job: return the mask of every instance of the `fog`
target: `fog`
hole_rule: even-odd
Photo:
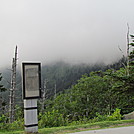
[[[134,1],[132,0],[0,0],[0,46],[1,50],[0,63],[0,67],[9,66],[11,63],[14,54],[15,46],[18,45],[18,64],[20,65],[22,61],[39,61],[45,64],[60,60],[72,63],[95,63],[100,62],[109,63],[113,62],[122,57],[122,54],[118,47],[119,46],[123,52],[124,55],[126,55],[126,48],[127,22],[129,25],[131,34],[134,34],[134,16],[133,18],[134,7],[133,9]]]

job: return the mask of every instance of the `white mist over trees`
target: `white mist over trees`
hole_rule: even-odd
[[[46,63],[55,61],[62,60],[73,63],[94,63],[102,61],[106,63],[109,63],[118,59],[123,55],[119,52],[118,45],[120,45],[120,47],[126,56],[126,45],[127,21],[129,24],[131,29],[133,30],[133,25],[134,19],[131,15],[134,9],[133,8],[134,3],[133,0],[129,0],[119,1],[115,0],[109,1],[105,0],[101,1],[95,0],[94,1],[90,0],[53,0],[49,1],[39,0],[30,0],[26,1],[16,0],[11,1],[9,0],[2,0],[0,3],[0,19],[1,17],[0,26],[0,41],[1,47],[0,68],[6,65],[10,65],[11,62],[12,52],[17,44],[18,50],[19,64],[23,61],[40,61],[46,64]]]

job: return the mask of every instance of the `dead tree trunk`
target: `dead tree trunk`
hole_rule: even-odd
[[[16,45],[15,54],[15,58],[13,58],[12,66],[11,81],[10,95],[9,108],[9,123],[13,123],[11,122],[15,121],[15,97],[16,83],[16,73],[17,59],[17,47]]]

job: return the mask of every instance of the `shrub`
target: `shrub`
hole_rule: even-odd
[[[57,111],[59,110],[53,110],[50,112],[51,111],[46,112],[42,115],[40,115],[39,119],[40,117],[39,123],[39,127],[43,128],[44,127],[53,127],[64,126],[66,124],[66,120],[62,117],[64,116]]]
[[[15,121],[12,123],[3,123],[5,122],[0,123],[0,129],[3,130],[20,130],[24,129],[24,120],[23,119],[21,120]]]
[[[98,116],[91,120],[94,120],[94,122],[103,121],[110,121],[121,120],[122,116],[120,113],[121,110],[117,108],[116,109],[113,114],[109,116],[110,115],[101,115],[98,113],[96,113],[96,116]]]
[[[23,120],[19,120],[12,122],[14,123],[8,124],[8,130],[20,130],[24,129],[24,120],[22,119]]]
[[[116,109],[112,115],[107,117],[107,119],[108,121],[121,120],[122,116],[120,113],[121,110],[117,108]]]
[[[107,120],[107,115],[101,115],[98,113],[96,113],[96,116],[98,116],[93,119],[97,122],[99,121],[103,121]]]
[[[7,120],[7,118],[3,113],[0,117],[0,123],[6,122]]]

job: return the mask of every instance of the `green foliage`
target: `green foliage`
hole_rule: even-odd
[[[93,119],[91,119],[95,122],[108,121],[112,121],[121,120],[122,116],[120,112],[121,110],[117,108],[116,108],[114,112],[110,115],[102,115],[98,113],[96,113],[96,117]]]
[[[106,119],[110,121],[121,120],[122,116],[120,113],[121,110],[117,108],[116,109],[112,115],[111,116],[107,116],[109,117]]]
[[[128,113],[134,110],[134,91],[133,93],[134,85],[134,51],[132,50],[129,57],[130,61],[128,67],[122,68],[119,69],[117,65],[110,66],[115,69],[110,69],[106,70],[107,67],[101,66],[94,66],[90,67],[85,65],[78,66],[72,66],[61,63],[50,66],[45,67],[43,73],[44,79],[48,79],[47,88],[49,91],[48,97],[53,96],[53,90],[55,82],[57,87],[57,92],[61,91],[55,99],[47,100],[49,101],[45,102],[44,101],[45,107],[44,113],[39,113],[39,128],[46,127],[53,127],[69,125],[74,125],[102,121],[110,121],[119,120],[122,118],[122,114]],[[13,130],[16,128],[23,128],[23,109],[17,106],[16,115],[16,121],[11,124],[6,123],[6,116],[2,115],[0,118],[0,128]],[[102,71],[95,71],[100,69]],[[129,68],[129,76],[128,73],[128,69]],[[132,47],[134,45],[130,44]],[[0,88],[2,89],[2,85]],[[90,71],[93,70],[93,72]],[[1,76],[0,79],[1,81]]]
[[[82,119],[82,117],[79,117],[79,120],[74,120],[70,121],[66,118],[65,120],[63,117],[58,111],[46,112],[42,115],[40,115],[39,127],[41,128],[46,127],[51,127],[64,126],[68,125],[67,126],[79,125],[81,124],[92,123],[104,121],[110,121],[121,120],[122,116],[120,113],[120,109],[117,108],[111,115],[101,115],[98,113],[96,113],[96,117],[92,119],[89,119],[89,117],[85,117],[85,115]]]
[[[3,113],[0,117],[0,129],[3,130],[1,129],[6,129],[7,127],[6,123],[7,119],[7,118]]]
[[[64,126],[66,122],[65,123],[65,119],[64,119],[62,114],[57,111],[59,110],[52,110],[54,111],[49,112],[51,111],[45,112],[42,116],[40,113],[39,117],[40,121],[39,119],[39,127],[43,128],[44,127],[51,127]]]
[[[0,123],[4,122],[5,123],[7,119],[7,118],[3,113],[0,117]]]
[[[24,120],[22,112],[23,114],[23,112],[21,107],[16,105],[15,117],[16,119],[13,123],[9,123],[9,117],[8,113],[1,114],[0,117],[0,130],[20,130],[21,128],[21,131],[24,127]]]
[[[20,119],[18,116],[18,119],[12,123],[10,123],[12,124],[8,123],[8,115],[6,115],[2,114],[0,118],[0,130],[20,130],[21,128],[21,131],[24,127],[24,119],[20,117]]]
[[[8,124],[8,128],[6,129],[11,130],[20,130],[24,129],[24,119],[20,119],[22,120],[17,120],[10,124]]]
[[[96,116],[93,120],[96,122],[106,121],[108,117],[107,115],[101,115],[98,113],[96,113]]]
[[[2,84],[0,84],[0,114],[5,113],[4,112],[4,107],[6,103],[2,94],[5,90],[6,92],[6,90]],[[0,74],[0,83],[2,79],[1,73]],[[1,116],[2,115],[0,115],[0,116]]]
[[[24,108],[23,110],[22,106],[16,105],[15,108],[15,119],[18,121],[22,119],[23,119],[24,115]]]
[[[6,90],[3,86],[4,85],[0,85],[0,92],[2,92]],[[1,73],[0,72],[0,82],[2,79]]]
[[[10,124],[10,123],[1,122],[0,125],[0,130],[20,130],[24,129],[24,120],[22,119],[20,120],[14,121],[14,122]]]
[[[113,126],[113,127],[124,126],[124,125],[128,126],[133,124],[134,122],[134,120],[123,120],[121,121],[110,121],[91,123],[79,125],[67,126],[58,127],[50,128],[44,128],[39,130],[39,133],[42,134],[55,134],[53,133],[59,134],[72,133],[77,132],[81,130],[83,131],[97,129],[95,128],[100,129]],[[127,124],[129,125],[126,125]]]
[[[132,94],[128,92],[128,80],[130,80],[131,79],[127,76],[125,68],[120,68],[120,70],[116,70],[110,69],[104,72],[100,71],[95,72],[91,72],[89,76],[87,75],[83,75],[79,81],[78,79],[78,83],[72,86],[72,88],[67,90],[67,91],[57,96],[55,100],[51,103],[50,108],[49,105],[46,109],[58,110],[59,113],[62,114],[64,119],[68,120],[69,125],[70,124],[79,124],[83,122],[90,122],[108,120],[120,120],[122,116],[121,117],[120,111],[119,109],[123,109],[121,111],[122,115],[124,113],[131,112],[131,109],[127,109],[130,107],[134,107],[134,103]]]

